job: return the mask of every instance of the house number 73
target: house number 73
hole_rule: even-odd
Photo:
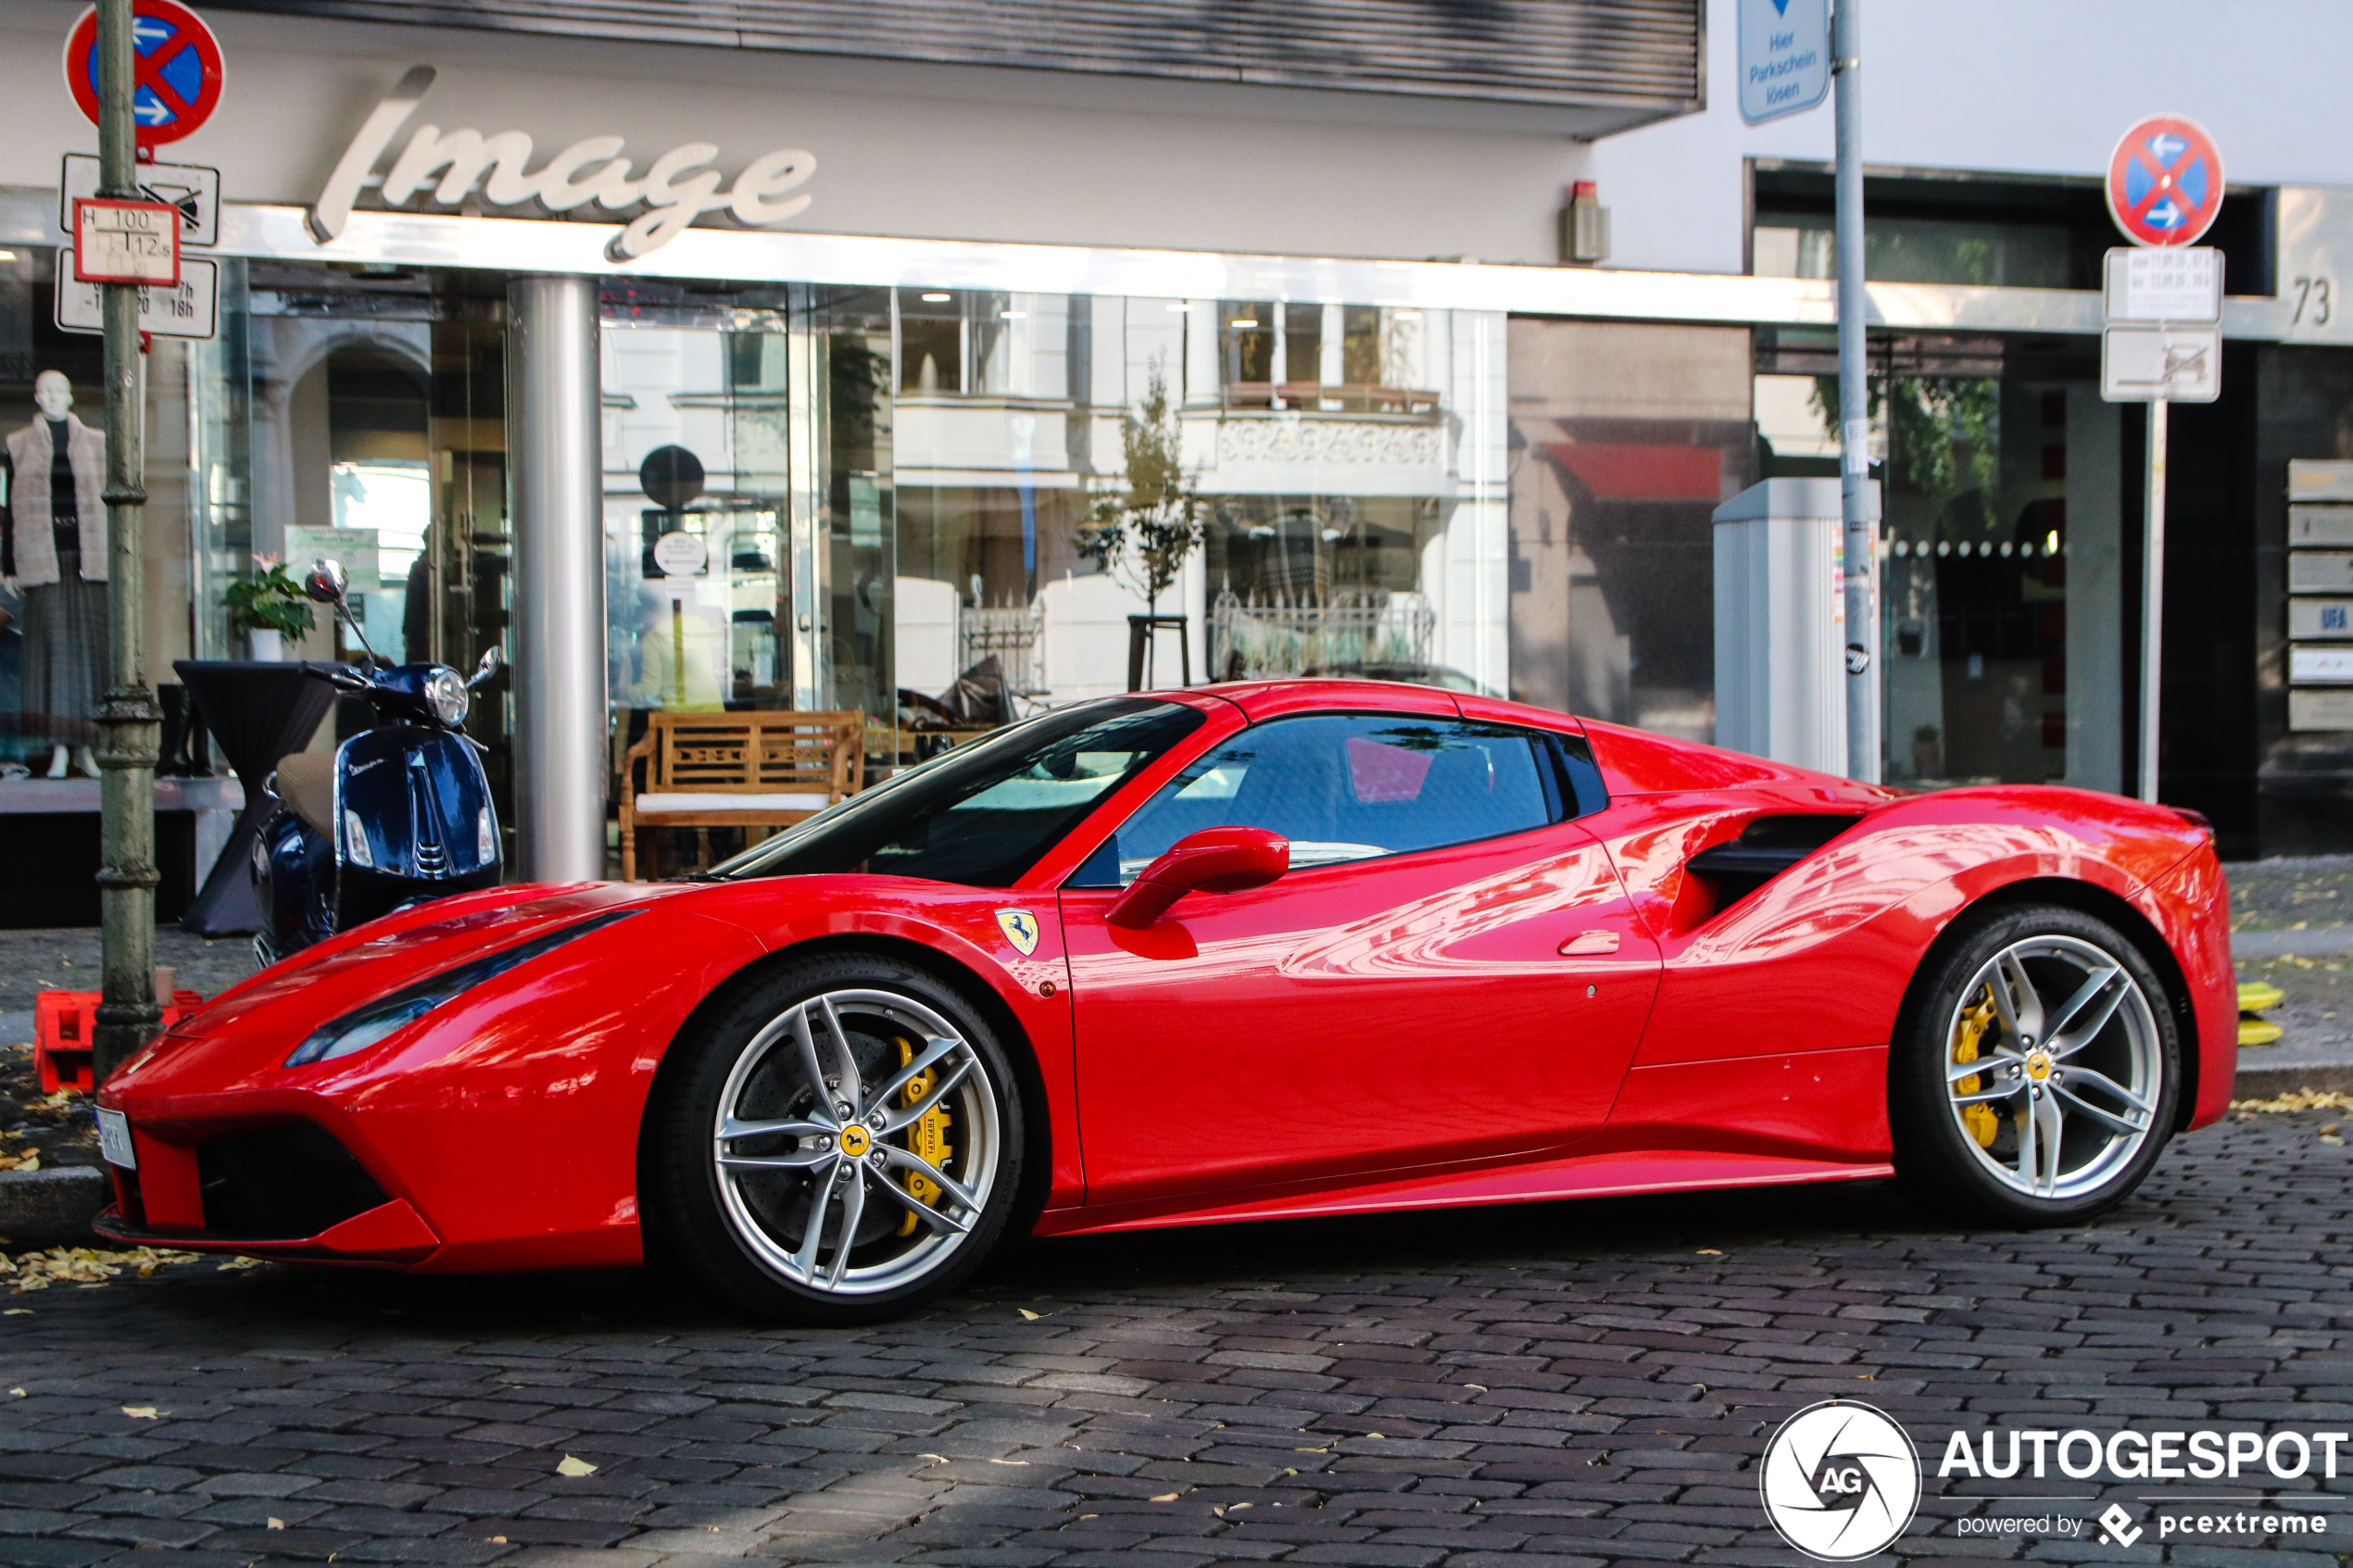
[[[2306,325],[2319,327],[2328,325],[2333,316],[2333,280],[2327,277],[2308,277],[2295,278],[2296,307],[2291,325]]]

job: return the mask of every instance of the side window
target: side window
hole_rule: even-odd
[[[1517,834],[1579,813],[1579,788],[1550,737],[1501,726],[1423,716],[1316,715],[1275,720],[1246,730],[1195,761],[1161,789],[1079,870],[1073,886],[1114,886],[1126,882],[1179,840],[1206,827],[1233,825],[1265,828],[1289,839],[1295,870],[1392,855]]]

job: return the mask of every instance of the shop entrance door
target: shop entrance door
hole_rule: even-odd
[[[895,693],[889,663],[894,557],[889,446],[890,334],[887,294],[788,286],[707,293],[635,282],[607,290],[601,313],[602,464],[608,668],[615,767],[654,711],[857,710],[869,716],[873,767],[895,761]]]

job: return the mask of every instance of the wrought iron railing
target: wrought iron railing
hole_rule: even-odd
[[[1008,694],[1018,698],[1035,697],[1045,693],[1041,652],[1043,620],[1042,599],[1026,606],[964,607],[958,612],[963,668],[968,670],[988,657],[995,656]]]
[[[1211,678],[1246,679],[1300,673],[1334,665],[1428,662],[1435,621],[1433,608],[1422,593],[1343,588],[1320,600],[1313,596],[1245,600],[1228,589],[1219,594],[1211,609]]]

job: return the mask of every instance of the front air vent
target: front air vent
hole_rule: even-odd
[[[311,1237],[389,1200],[358,1160],[333,1136],[313,1123],[300,1123],[217,1140],[199,1147],[197,1160],[206,1232],[215,1236],[243,1239],[295,1240]]]
[[[1686,869],[1716,885],[1718,910],[1743,897],[1848,830],[1859,818],[1854,815],[1806,814],[1760,817],[1751,822],[1737,839],[1711,847],[1688,860]]]

